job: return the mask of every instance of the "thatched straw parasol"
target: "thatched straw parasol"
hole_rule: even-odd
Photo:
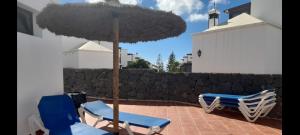
[[[118,116],[119,112],[118,106],[119,94],[119,54],[118,47],[120,42],[134,43],[140,41],[154,41],[170,37],[178,36],[186,30],[186,25],[182,18],[170,12],[159,11],[131,5],[120,4],[118,0],[106,0],[106,2],[101,2],[93,4],[83,3],[66,4],[62,5],[54,4],[49,4],[37,15],[37,24],[42,28],[48,29],[49,31],[53,32],[57,35],[74,36],[74,37],[83,38],[90,40],[106,41],[113,42],[113,95],[114,103],[113,101],[114,117],[114,132],[118,135],[118,124],[119,120]]]

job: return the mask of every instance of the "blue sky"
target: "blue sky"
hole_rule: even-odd
[[[208,27],[207,14],[208,10],[211,9],[212,4],[210,1],[212,0],[120,0],[121,3],[130,4],[136,5],[137,4],[144,7],[151,8],[159,10],[171,11],[176,14],[179,15],[186,21],[187,27],[186,31],[177,37],[169,38],[156,41],[144,42],[139,42],[134,44],[120,43],[120,47],[128,49],[128,52],[133,53],[138,53],[139,56],[155,64],[158,54],[161,54],[164,64],[166,64],[169,56],[173,50],[178,61],[185,55],[192,52],[192,34],[198,32],[204,31]],[[228,19],[228,15],[223,12],[226,9],[246,3],[251,1],[249,0],[215,0],[217,4],[217,8],[221,13],[219,22],[223,22]],[[60,0],[60,3],[89,2],[91,3],[96,2],[104,0]]]

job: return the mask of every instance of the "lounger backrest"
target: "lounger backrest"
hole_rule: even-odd
[[[261,91],[261,92],[250,95],[242,97],[245,98],[243,99],[254,98],[260,96],[263,94],[267,93],[270,91],[268,90],[263,90],[265,91]]]
[[[38,105],[40,116],[46,128],[53,131],[68,128],[76,122],[80,122],[76,113],[75,108],[75,107],[72,100],[69,96],[65,95],[57,95],[53,96],[46,96],[42,97]]]
[[[266,104],[270,104],[276,101],[276,93],[274,92],[268,92],[264,93],[257,97],[253,97],[252,99],[243,99],[246,104],[247,102],[247,106],[248,104],[250,108],[250,106],[255,106],[261,102],[264,102]]]

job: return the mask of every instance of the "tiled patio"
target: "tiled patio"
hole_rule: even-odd
[[[166,135],[277,135],[282,134],[281,131],[282,126],[281,121],[268,119],[265,118],[257,120],[256,123],[250,123],[245,120],[241,113],[232,112],[226,111],[215,111],[210,114],[206,114],[200,107],[177,103],[150,102],[142,101],[136,102],[130,101],[121,101],[120,104],[120,111],[128,112],[163,118],[168,118],[171,120],[171,124],[166,127],[161,134]],[[134,131],[136,135],[141,135],[146,134],[148,130],[147,129],[131,126],[132,130]],[[112,125],[106,126],[107,122],[102,122],[97,125],[97,127],[105,130],[112,131]],[[90,116],[86,115],[87,123],[92,126],[96,120]],[[127,135],[127,133],[123,128],[120,133],[122,135]],[[111,103],[108,102],[111,107]]]

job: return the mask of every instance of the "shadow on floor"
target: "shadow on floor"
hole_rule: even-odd
[[[244,117],[239,111],[238,113],[238,110],[235,112],[228,110],[215,110],[209,114],[214,115],[215,115],[228,118],[238,120],[247,122],[247,121]],[[277,120],[268,118],[258,118],[254,124],[256,124],[270,127],[278,129],[280,129],[281,131],[282,127],[282,122],[281,120]]]
[[[200,109],[201,109],[200,105],[196,105],[177,102],[169,101],[171,102],[152,101],[140,101],[124,100],[120,100],[119,103],[123,105],[134,105],[153,106],[187,106],[196,107]],[[215,115],[228,118],[247,122],[247,121],[241,113],[236,109],[230,109],[226,108],[222,110],[217,110],[217,109],[210,113],[211,115]],[[282,130],[282,121],[268,118],[260,118],[254,123],[257,124],[274,128]],[[112,100],[110,99],[100,99],[103,100],[105,103],[112,104]],[[88,99],[88,101],[94,101],[98,99],[96,99]],[[124,128],[126,134],[127,133],[125,129]],[[139,133],[136,134],[139,135]],[[109,126],[108,128],[110,128]]]
[[[101,127],[101,129],[112,133],[113,131],[113,127],[104,126],[106,127]],[[125,130],[127,129],[120,129],[119,131],[119,135],[129,135],[127,131]],[[133,134],[136,135],[145,135],[137,132],[136,132],[133,131]]]

